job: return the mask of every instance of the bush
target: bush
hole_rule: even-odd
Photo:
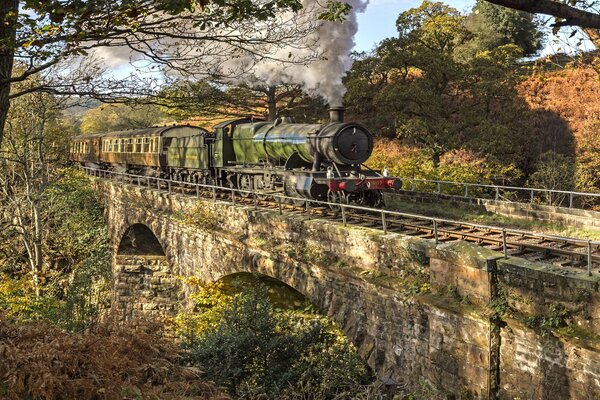
[[[87,334],[68,333],[54,325],[42,322],[26,324],[18,323],[0,312],[0,398],[9,400],[26,399],[98,399],[111,400],[134,399],[154,399],[225,400],[230,398],[212,384],[201,379],[197,369],[181,366],[182,351],[175,343],[161,336],[158,326],[145,325],[137,327],[102,325]]]
[[[327,399],[372,381],[372,375],[353,347],[338,328],[326,318],[297,311],[275,309],[268,298],[265,287],[246,288],[233,295],[226,295],[219,284],[202,287],[195,298],[199,310],[192,314],[182,314],[176,319],[179,332],[184,334],[185,344],[189,351],[189,362],[204,371],[207,378],[226,388],[233,395],[275,399],[296,398],[299,390],[309,393],[312,399]]]
[[[576,168],[575,159],[552,151],[549,151],[542,154],[537,162],[535,170],[529,177],[527,184],[530,187],[554,190],[560,190],[569,191],[575,189],[575,178]],[[568,195],[559,193],[546,193],[541,196],[544,203],[554,205],[561,205],[567,200]]]
[[[521,172],[513,165],[503,165],[491,162],[471,151],[463,149],[455,150],[446,153],[441,157],[439,166],[434,166],[432,154],[428,150],[405,146],[396,141],[390,140],[378,140],[373,153],[368,162],[368,167],[379,170],[388,169],[392,176],[404,178],[486,184],[497,184],[508,185],[518,180],[521,176]],[[461,195],[464,190],[462,186],[455,186],[445,185],[441,188],[443,193],[448,194]],[[432,183],[416,183],[414,189],[418,191],[430,192],[436,190],[437,186]],[[412,190],[412,184],[409,180],[403,188],[407,190]]]

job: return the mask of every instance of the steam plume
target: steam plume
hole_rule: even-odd
[[[325,21],[321,21],[313,32],[302,39],[301,49],[295,51],[295,56],[302,58],[312,51],[318,54],[318,59],[302,65],[288,65],[275,61],[266,61],[258,63],[252,71],[257,79],[269,85],[275,85],[279,83],[292,83],[301,84],[307,93],[321,95],[332,106],[342,106],[342,99],[346,90],[342,82],[342,78],[351,65],[350,53],[354,46],[354,36],[358,29],[357,18],[357,13],[364,12],[368,4],[369,0],[351,0],[346,2],[352,6],[352,10],[343,23]],[[304,9],[308,11],[307,17],[316,20],[323,9],[318,0],[303,0]],[[284,56],[287,49],[278,49],[274,58],[278,60],[278,56]],[[246,78],[245,83],[252,83]]]
[[[198,29],[192,22],[166,25],[156,31],[162,30],[166,35],[155,34],[129,41],[124,46],[115,41],[108,47],[96,49],[95,55],[105,60],[109,66],[148,58],[148,52],[152,52],[149,62],[161,63],[167,75],[191,79],[214,79],[231,84],[245,83],[251,86],[273,86],[284,83],[300,84],[307,93],[321,96],[332,106],[340,106],[346,89],[342,83],[342,78],[351,65],[350,53],[354,45],[354,36],[357,31],[357,13],[364,12],[370,0],[345,0],[352,8],[344,23],[317,20],[319,15],[325,10],[323,4],[326,0],[302,0],[303,8],[299,13],[286,13],[271,21],[241,21],[239,25],[207,31]]]

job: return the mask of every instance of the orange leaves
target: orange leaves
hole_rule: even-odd
[[[89,334],[68,333],[52,325],[42,323],[21,325],[0,316],[0,397],[10,399],[29,397],[44,399],[71,398],[84,399],[131,399],[135,398],[164,399],[228,399],[225,395],[213,385],[200,379],[200,371],[178,365],[182,354],[176,343],[161,336],[156,326],[121,327],[106,325]]]

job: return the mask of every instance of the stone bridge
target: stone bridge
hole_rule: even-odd
[[[501,254],[462,242],[435,245],[432,241],[360,227],[344,227],[339,223],[218,202],[214,202],[101,180],[93,181],[106,200],[106,218],[113,241],[114,307],[124,320],[137,317],[171,315],[187,305],[188,288],[183,286],[177,276],[195,276],[206,282],[216,281],[235,273],[247,272],[269,276],[294,288],[336,322],[353,342],[361,355],[381,379],[419,389],[424,383],[452,398],[503,399],[600,399],[600,310],[599,277],[511,258],[503,259]]]

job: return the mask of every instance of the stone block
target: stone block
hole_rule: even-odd
[[[450,290],[456,290],[457,294],[474,304],[486,306],[491,299],[492,293],[490,272],[495,269],[495,261],[503,255],[485,248],[464,242],[454,242],[438,246],[430,251],[430,282],[433,292],[442,294]]]

